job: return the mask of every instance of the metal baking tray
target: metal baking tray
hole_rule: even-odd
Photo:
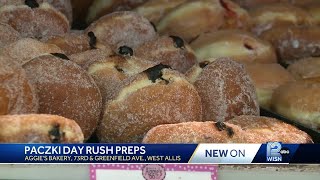
[[[309,128],[304,125],[301,124],[297,122],[284,117],[283,116],[268,110],[264,109],[265,108],[260,108],[260,115],[263,116],[275,118],[280,120],[286,123],[296,126],[296,127],[310,135],[314,143],[320,143],[320,132],[313,129]]]

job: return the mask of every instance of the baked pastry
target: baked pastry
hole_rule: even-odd
[[[250,14],[252,18],[252,30],[255,34],[259,35],[262,33],[275,27],[283,26],[287,27],[288,26],[296,26],[307,25],[305,26],[313,25],[313,19],[311,15],[306,11],[303,9],[299,7],[294,6],[288,3],[277,3],[273,4],[262,6],[255,8],[250,11]]]
[[[277,64],[260,64],[256,63],[258,64],[246,64],[245,66],[248,73],[254,84],[257,94],[258,100],[260,107],[262,107],[266,109],[270,109],[270,103],[272,96],[274,90],[281,85],[289,82],[293,82],[294,80],[293,76],[284,68],[281,65]]]
[[[247,9],[254,9],[252,8],[267,6],[271,4],[288,3],[289,3],[296,6],[305,6],[303,5],[308,4],[316,1],[318,0],[232,0],[241,6]]]
[[[73,14],[71,0],[44,0],[44,1],[49,3],[59,11],[65,15],[69,21],[70,24],[72,24],[73,20]],[[39,0],[38,1],[39,3]]]
[[[143,143],[215,143],[264,143],[271,142],[294,143],[313,143],[313,142],[309,135],[293,126],[285,123],[273,118],[254,116],[239,116],[230,120],[226,123],[209,121],[205,122],[188,122],[176,124],[159,125],[151,129],[146,135],[143,140]]]
[[[64,34],[70,30],[69,22],[65,16],[54,8],[48,3],[44,3],[38,4],[37,2],[33,3],[27,3],[30,1],[25,1],[26,5],[21,5],[17,6],[11,5],[4,6],[0,8],[0,22],[9,24],[12,27],[19,32],[22,37],[30,37],[40,39],[49,37],[55,35]]]
[[[36,114],[30,114],[28,115],[8,115],[0,116],[0,142],[3,143],[82,143],[84,139],[83,134],[79,126],[75,121],[59,116],[54,115]]]
[[[9,5],[19,6],[24,5],[33,6],[35,7],[44,2],[48,3],[56,9],[62,13],[66,16],[70,23],[72,22],[72,8],[70,0],[4,0],[0,1],[0,7],[6,6]]]
[[[138,47],[133,51],[136,57],[150,61],[167,65],[180,72],[184,73],[194,65],[197,61],[196,57],[193,51],[187,43],[185,43],[183,39],[177,36],[163,36],[147,42]]]
[[[148,0],[94,0],[90,7],[89,8],[86,20],[87,23],[91,23],[92,21],[96,20],[105,15],[111,13],[115,11],[126,11],[130,10],[147,1]]]
[[[156,27],[159,33],[163,35],[172,35],[182,37],[187,43],[201,33],[204,32],[216,30],[224,24],[224,7],[220,4],[218,0],[195,0],[193,1],[189,1],[175,8],[165,15],[159,22]]]
[[[281,86],[275,90],[272,97],[271,108],[274,111],[290,119],[320,132],[320,121],[319,117],[320,109],[319,102],[320,104],[320,82],[314,82],[296,81],[298,82],[288,83]]]
[[[236,4],[231,1],[227,0],[192,0],[180,5],[173,9],[158,22],[157,27],[160,34],[163,34],[179,36],[188,42],[195,38],[200,34],[205,32],[212,31],[223,28],[242,29],[247,29],[250,23],[250,17],[248,13],[243,9]]]
[[[156,65],[160,63],[149,62],[135,57],[126,57],[115,55],[106,58],[102,60],[97,60],[93,62],[88,65],[87,70],[90,76],[94,79],[100,90],[103,100],[103,104],[113,99],[121,89],[121,87],[126,79]]]
[[[161,18],[169,12],[174,8],[188,1],[189,0],[149,0],[136,8],[132,11],[134,11],[148,19],[151,22],[155,24],[157,24]]]
[[[25,72],[18,63],[8,57],[4,56],[0,56],[0,115],[13,114],[18,114],[37,113],[38,109],[38,99],[36,94],[35,89],[26,76]]]
[[[259,107],[255,90],[253,83],[246,71],[244,66],[241,64],[228,58],[219,58],[215,60],[207,60],[195,66],[188,71],[186,75],[188,79],[196,88],[202,100],[203,120],[208,120],[225,121],[239,115],[259,115]]]
[[[124,11],[119,12],[115,12],[104,16],[99,19],[91,24],[85,31],[85,33],[93,32],[95,34],[96,38],[100,40],[100,42],[111,46],[112,49],[117,52],[119,47],[123,46],[127,46],[131,48],[134,48],[145,42],[150,40],[156,37],[156,33],[154,28],[150,22],[146,19],[140,15],[134,12]]]
[[[242,7],[247,8],[245,9],[250,9],[258,7],[266,6],[267,5],[279,3],[284,2],[290,1],[288,0],[233,0],[234,2],[238,4]]]
[[[314,80],[318,79],[320,83],[320,58],[315,57],[313,58],[312,57],[308,58],[302,59],[288,66],[287,70],[291,73],[296,80]]]
[[[102,61],[107,59],[111,56],[114,56],[115,54],[110,48],[109,51],[106,49],[92,49],[86,51],[70,55],[69,58],[70,60],[74,62],[80,66],[84,69],[87,70],[89,66],[93,63],[97,61]]]
[[[50,37],[45,43],[54,44],[64,51],[66,55],[70,55],[83,52],[92,49],[103,49],[103,50],[108,52],[112,51],[110,47],[108,46],[102,45],[95,36],[93,32],[88,32],[90,33],[85,34],[81,31],[78,31],[74,30],[69,33],[63,35]]]
[[[0,23],[0,48],[1,48],[18,40],[19,38],[20,40],[20,34],[10,26],[8,24]]]
[[[0,50],[0,54],[4,56],[8,56],[21,65],[36,57],[46,54],[55,53],[63,53],[63,51],[58,47],[56,45],[44,43],[34,39],[30,38],[23,38],[10,44],[1,49]]]
[[[310,57],[315,57],[320,56],[320,34],[319,36],[320,31],[320,27],[316,26],[301,26],[297,27],[282,27],[274,28],[262,34],[261,38],[266,40],[272,43],[276,50],[281,64],[291,64],[296,61],[303,58]]]
[[[88,139],[95,129],[100,119],[102,107],[102,102],[101,95],[97,86],[92,78],[80,67],[71,61],[63,59],[63,58],[67,57],[60,54],[56,54],[52,55],[44,55],[33,59],[24,64],[23,67],[26,71],[28,77],[32,83],[36,85],[37,92],[39,99],[39,113],[48,114],[53,114],[58,115],[75,120],[82,129],[85,139]]]
[[[270,43],[266,41],[262,40],[258,38],[252,34],[247,32],[236,30],[220,30],[222,31],[210,32],[201,34],[200,36],[190,43],[191,48],[194,49],[196,55],[198,60],[203,61],[204,59],[211,58],[229,57],[237,61],[250,63],[254,62],[261,63],[277,63],[277,57],[274,49]]]
[[[98,128],[97,133],[100,142],[119,143],[127,143],[140,142],[147,131],[153,127],[162,124],[175,123],[191,121],[201,121],[202,114],[201,107],[201,100],[195,88],[178,72],[166,68],[166,66],[160,64],[149,69],[135,76],[126,79],[122,88],[115,98],[106,105],[106,109],[104,113],[104,117]]]
[[[222,27],[219,29],[236,29],[249,30],[251,27],[251,17],[247,11],[231,0],[219,0],[220,3],[224,9],[224,23]]]
[[[90,44],[90,37],[86,35],[82,34],[82,32],[80,31],[70,31],[72,32],[62,35],[54,36],[49,38],[46,42],[46,43],[51,44],[53,44],[57,46],[61,49],[63,50],[66,55],[69,55],[82,52],[87,50],[91,49]]]
[[[288,2],[296,6],[303,7],[308,5],[311,4],[318,2],[320,1],[316,0],[302,0],[304,1],[298,0],[288,0],[286,1],[290,1]]]
[[[307,3],[302,5],[302,9],[303,8],[309,13],[310,13],[313,19],[313,21],[316,25],[320,25],[320,2],[316,0],[311,1],[313,2]]]

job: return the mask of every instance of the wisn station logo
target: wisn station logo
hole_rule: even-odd
[[[282,162],[282,160],[283,156],[288,155],[290,153],[288,148],[282,147],[282,144],[279,142],[268,142],[267,144],[266,161],[269,162]]]

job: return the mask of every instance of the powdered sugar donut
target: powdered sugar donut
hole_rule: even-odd
[[[128,11],[135,7],[136,7],[141,4],[142,4],[148,0],[93,0],[93,1],[90,7],[89,8],[86,20],[88,24],[95,20],[107,14],[117,11]]]
[[[243,115],[259,115],[259,107],[254,86],[243,65],[227,58],[219,58],[210,63],[210,60],[200,63],[200,66],[195,66],[187,72],[187,76],[192,84],[193,83],[201,97],[203,112],[203,120],[226,121],[236,116]]]
[[[114,55],[104,59],[105,60],[100,60],[93,62],[88,66],[87,70],[89,74],[90,74],[97,84],[99,88],[103,98],[103,102],[106,103],[114,98],[121,89],[121,87],[126,79],[143,71],[159,63],[156,63],[147,61],[134,57],[126,57]]]
[[[299,143],[313,143],[311,137],[306,133],[291,125],[285,123],[273,118],[254,116],[247,116],[239,116],[232,119],[228,123],[207,121],[208,122],[188,122],[176,124],[160,125],[153,128],[148,132],[144,138],[143,143],[265,143],[270,142]]]
[[[23,67],[26,71],[28,77],[36,86],[39,99],[39,113],[48,114],[53,114],[58,115],[75,120],[81,128],[84,134],[85,139],[88,139],[95,129],[99,121],[102,108],[101,96],[99,90],[94,81],[83,69],[71,61],[66,60],[50,55],[44,55],[33,59],[24,64]]]
[[[8,45],[1,49],[0,50],[0,54],[10,57],[21,65],[36,57],[46,54],[55,53],[64,53],[60,48],[55,45],[51,44],[44,43],[34,39],[30,38],[23,38],[13,43]]]
[[[1,48],[18,40],[19,38],[20,40],[20,34],[10,26],[8,24],[0,23],[0,48]]]
[[[34,86],[30,82],[27,77],[25,72],[18,63],[8,57],[4,56],[0,56],[0,115],[13,114],[18,114],[37,113],[38,109],[38,100]]]
[[[179,37],[175,36],[166,37],[168,36],[163,36],[147,42],[143,44],[134,50],[135,56],[146,60],[160,63],[168,65],[174,69],[180,71],[178,72],[184,73],[194,65],[197,61],[196,57],[193,51],[188,44],[184,42],[184,40]]]
[[[99,49],[94,49],[90,50],[74,54],[73,53],[70,57],[69,55],[70,60],[74,62],[80,66],[84,69],[87,70],[89,66],[93,63],[97,61],[102,61],[108,59],[109,57],[114,55],[114,52],[112,51],[107,51]]]
[[[69,0],[1,0],[0,3],[0,7],[8,5],[13,5],[17,6],[21,5],[34,4],[34,5],[44,3],[42,2],[46,2],[48,3],[62,13],[67,17],[70,23],[72,22],[72,10],[71,1]]]
[[[82,143],[84,139],[83,134],[78,124],[72,120],[59,116],[54,115],[38,114],[31,114],[27,115],[10,115],[0,116],[0,128],[2,129],[0,133],[0,142],[3,143]]]
[[[22,37],[31,37],[40,39],[49,37],[55,35],[64,34],[69,31],[70,27],[69,28],[69,23],[65,16],[61,13],[52,7],[49,3],[44,3],[40,4],[36,3],[34,4],[22,5],[16,6],[12,5],[4,6],[0,8],[0,22],[8,24],[20,33]]]
[[[299,59],[311,57],[316,57],[320,56],[320,26],[300,26],[296,27],[290,26],[292,27],[277,27],[265,32],[261,36],[261,38],[270,42],[275,48],[278,56],[281,63],[286,65],[291,64]]]
[[[147,70],[135,76],[128,78],[115,98],[106,105],[106,109],[104,113],[104,117],[97,131],[100,142],[141,142],[144,135],[148,130],[157,125],[191,121],[201,121],[202,112],[201,111],[201,103],[200,98],[194,87],[180,74],[176,71],[166,69],[164,65],[158,65]]]
[[[110,47],[105,45],[101,44],[92,31],[86,34],[83,33],[83,31],[78,31],[74,30],[69,33],[62,35],[50,37],[45,43],[54,44],[56,45],[64,51],[66,55],[70,55],[83,52],[92,49],[101,49],[107,52],[111,52],[112,51]]]
[[[127,11],[122,11],[120,12],[115,12],[104,16],[94,22],[86,29],[86,33],[92,31],[95,35],[101,42],[111,46],[113,50],[117,52],[119,47],[124,46],[124,45],[129,47],[134,48],[145,42],[150,40],[156,37],[156,33],[154,28],[150,22],[146,19],[140,15],[136,13]]]

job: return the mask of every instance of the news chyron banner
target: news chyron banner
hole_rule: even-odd
[[[297,163],[301,164],[320,163],[320,144],[283,144],[279,142],[270,142],[266,144],[0,144],[0,163],[9,163],[13,164],[20,163],[28,164],[35,163],[149,163],[176,163],[213,164],[257,164],[264,163],[280,164]]]

